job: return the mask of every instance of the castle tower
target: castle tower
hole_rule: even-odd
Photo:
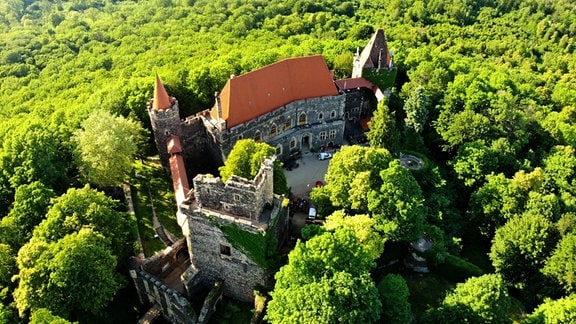
[[[154,97],[148,103],[147,108],[150,118],[156,144],[163,165],[167,170],[169,167],[169,155],[167,147],[168,140],[173,136],[181,137],[181,122],[179,114],[178,102],[174,97],[170,97],[167,92],[158,75],[156,75],[154,94]]]
[[[382,29],[378,29],[373,35],[367,45],[362,51],[361,53],[356,52],[354,62],[352,77],[354,78],[363,77],[363,70],[368,69],[375,73],[382,69],[390,69],[392,66],[392,60],[387,44],[384,33]]]
[[[397,72],[397,70],[393,63],[391,54],[388,48],[383,29],[378,29],[373,35],[364,49],[360,53],[357,49],[353,63],[353,67],[352,78],[363,78],[369,81],[383,91],[389,94],[390,89],[394,84]]]

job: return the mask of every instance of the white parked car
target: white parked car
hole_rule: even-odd
[[[331,153],[321,152],[323,153],[319,153],[318,158],[320,160],[330,159],[332,156],[332,154]]]

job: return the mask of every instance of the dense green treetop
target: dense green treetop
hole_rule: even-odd
[[[551,324],[570,323],[576,321],[576,295],[572,294],[567,297],[555,300],[548,299],[530,314],[524,323],[531,324]]]
[[[21,249],[17,258],[19,270],[17,287],[14,294],[15,301],[21,316],[29,309],[33,311],[42,308],[46,308],[52,311],[55,315],[67,318],[85,318],[86,314],[97,314],[107,305],[121,285],[120,275],[116,271],[116,257],[111,254],[110,243],[105,237],[89,228],[84,228],[79,231],[65,236],[60,240],[50,243],[34,238]]]
[[[369,270],[375,265],[373,256],[369,250],[360,243],[354,231],[344,227],[340,226],[332,230],[323,232],[304,243],[298,242],[294,250],[290,252],[288,263],[275,274],[276,282],[272,296],[272,300],[268,303],[267,319],[273,323],[308,323],[331,322],[355,323],[359,321],[373,323],[378,321],[381,310],[381,304],[376,287],[369,274]]]
[[[236,142],[233,148],[227,158],[224,165],[219,168],[221,180],[225,182],[233,175],[248,179],[254,179],[261,167],[264,160],[274,156],[275,152],[274,148],[266,143],[262,142],[257,142],[251,139],[243,139]],[[288,194],[288,189],[284,172],[281,161],[275,160],[273,165],[274,173],[274,192],[278,194]]]
[[[387,167],[389,162],[392,158],[391,154],[385,149],[377,148],[369,148],[357,146],[346,146],[336,153],[330,162],[325,178],[327,182],[326,189],[330,196],[332,203],[336,206],[348,209],[354,209],[362,211],[367,211],[368,209],[366,193],[373,188],[377,188],[381,185],[381,180],[379,176],[379,171]]]
[[[337,78],[349,77],[355,48],[364,46],[375,29],[383,27],[399,74],[386,110],[376,110],[374,123],[390,130],[409,127],[410,131],[377,135],[390,150],[416,149],[429,157],[438,168],[432,182],[427,172],[412,172],[422,189],[426,219],[452,235],[466,236],[481,232],[486,240],[494,239],[496,254],[507,257],[538,255],[538,262],[526,268],[532,274],[541,274],[550,254],[562,255],[554,240],[545,239],[557,229],[564,236],[573,231],[576,207],[574,136],[574,108],[576,104],[576,62],[573,54],[576,47],[576,13],[573,0],[420,1],[412,0],[375,1],[249,0],[170,0],[116,1],[106,0],[8,0],[0,3],[0,218],[0,241],[15,246],[23,243],[6,237],[26,237],[40,214],[34,214],[26,224],[7,214],[22,212],[21,206],[13,205],[18,188],[38,181],[59,196],[71,186],[82,187],[81,165],[72,159],[73,136],[95,109],[138,120],[149,127],[145,104],[152,95],[154,73],[161,74],[169,93],[179,99],[183,117],[212,106],[214,92],[220,90],[231,74],[242,74],[284,58],[322,53]],[[389,168],[390,152],[360,151],[356,148],[334,155],[329,172],[335,175],[321,192],[328,216],[335,206],[350,212],[369,213],[368,192],[382,187],[381,171]],[[550,264],[548,273],[559,279],[567,272]],[[512,234],[530,225],[525,237],[534,238],[534,244]],[[401,214],[409,209],[396,204],[397,216],[421,213]],[[496,241],[511,242],[510,251]],[[422,106],[429,110],[425,121]],[[512,260],[523,265],[527,259]],[[539,299],[548,293],[538,291]],[[422,100],[422,88],[428,100]]]
[[[133,244],[135,236],[133,219],[126,213],[116,210],[117,202],[108,197],[103,193],[86,186],[79,189],[69,189],[67,193],[54,200],[46,215],[46,219],[35,228],[33,236],[48,242],[55,242],[67,235],[77,232],[84,227],[89,227],[106,237],[109,241],[112,254],[123,260],[133,254]]]
[[[128,178],[132,169],[134,157],[143,150],[144,130],[138,122],[122,117],[116,117],[104,110],[95,110],[87,119],[82,122],[82,128],[75,133],[74,140],[77,146],[75,150],[81,175],[91,183],[101,186],[110,186],[119,185]]]
[[[377,286],[383,306],[382,320],[387,323],[400,324],[412,323],[412,316],[410,308],[410,304],[408,301],[409,294],[409,289],[403,277],[395,274],[387,274]]]
[[[469,279],[464,283],[458,284],[456,288],[444,298],[441,307],[431,310],[426,314],[424,322],[429,323],[463,322],[468,323],[511,323],[507,313],[511,302],[505,283],[501,276],[494,274],[489,274],[478,277],[473,277]]]

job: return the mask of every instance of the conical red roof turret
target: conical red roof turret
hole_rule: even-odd
[[[173,103],[167,92],[158,75],[156,75],[155,87],[154,94],[153,105],[153,109],[158,110],[163,110],[171,108]]]

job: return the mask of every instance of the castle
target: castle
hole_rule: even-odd
[[[342,145],[350,134],[358,131],[360,122],[370,117],[377,100],[381,100],[394,82],[396,71],[381,28],[372,37],[362,52],[357,51],[354,59],[352,78],[335,81],[323,57],[319,55],[286,59],[240,76],[231,76],[220,92],[216,93],[214,107],[181,120],[177,99],[169,96],[158,75],[155,82],[154,96],[147,106],[157,146],[163,166],[171,171],[177,206],[177,219],[185,239],[157,256],[134,262],[131,273],[141,300],[160,307],[165,318],[173,322],[202,322],[205,314],[216,300],[213,296],[223,294],[242,301],[253,301],[253,291],[256,286],[270,287],[271,271],[270,267],[271,257],[284,241],[289,224],[287,198],[273,194],[272,187],[274,158],[286,160],[301,150],[317,150],[321,148]],[[237,141],[244,138],[266,142],[275,148],[276,156],[263,162],[259,172],[253,180],[233,176],[224,183],[217,177],[201,174],[222,164]],[[217,292],[208,294],[210,302],[199,310],[187,303],[207,287]]]

